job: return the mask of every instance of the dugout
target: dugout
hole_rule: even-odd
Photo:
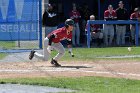
[[[72,3],[76,3],[77,5],[77,7],[81,7],[85,4],[87,4],[92,13],[98,17],[99,18],[100,16],[100,19],[103,19],[103,16],[104,12],[107,8],[109,4],[112,4],[115,10],[118,6],[118,3],[119,1],[123,1],[125,5],[124,6],[128,11],[130,15],[132,13],[135,7],[140,7],[140,0],[46,0],[44,1],[48,2],[52,4],[55,4],[57,8],[57,10],[60,14],[61,13],[63,12],[65,17],[67,18],[68,16],[68,14],[72,8]]]
[[[95,15],[97,19],[103,20],[104,12],[107,8],[109,4],[112,4],[114,9],[118,8],[118,3],[119,1],[123,1],[124,3],[124,7],[128,10],[129,16],[132,13],[135,7],[140,7],[140,1],[138,0],[45,0],[48,2],[55,5],[56,8],[58,13],[61,15],[59,16],[66,18],[64,19],[69,18],[69,13],[72,9],[72,5],[74,2],[77,6],[77,9],[81,8],[81,6],[82,8],[84,4],[87,4],[89,8],[91,11],[91,13]],[[81,31],[81,43],[85,42],[83,41],[85,37],[84,34],[86,33],[83,31]],[[60,20],[61,22],[65,20]],[[60,19],[62,19],[61,17]],[[128,28],[129,30],[129,27]]]

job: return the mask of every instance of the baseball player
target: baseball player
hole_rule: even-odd
[[[67,19],[65,22],[65,26],[56,30],[52,31],[44,40],[44,46],[43,53],[44,53],[43,55],[38,53],[37,52],[33,50],[30,52],[29,58],[31,61],[34,56],[35,56],[35,57],[45,61],[48,61],[50,54],[52,49],[54,49],[59,52],[58,53],[53,59],[52,57],[51,63],[52,65],[57,67],[60,66],[61,66],[57,61],[64,55],[65,51],[64,47],[63,46],[60,42],[61,41],[65,39],[67,40],[68,44],[69,51],[72,52],[71,43],[72,45],[72,39],[71,41],[72,37],[72,33],[74,22],[72,19]]]
[[[90,25],[91,35],[91,40],[89,41],[92,41],[92,37],[93,38],[97,39],[97,46],[100,46],[101,44],[101,42],[103,38],[103,33],[101,32],[100,25],[96,24],[92,24]],[[90,20],[95,21],[95,17],[96,16],[92,15],[90,16]],[[86,32],[87,30],[87,26],[85,30]]]
[[[76,6],[74,3],[73,8],[73,9],[70,13],[70,18],[74,20],[75,25],[73,26],[75,26],[73,30],[72,34],[73,38],[72,36],[72,42],[73,46],[80,46],[80,31],[79,24],[79,20],[81,17],[80,13],[79,12],[76,8]]]
[[[112,43],[112,41],[114,37],[114,28],[113,24],[104,24],[103,26],[104,30],[103,34],[104,32],[104,37],[106,46],[108,46],[109,44],[109,47]],[[111,5],[108,6],[108,11],[107,9],[104,13],[104,20],[107,20],[105,21],[109,20],[113,20],[117,18],[115,10],[113,10],[113,6]],[[108,43],[108,34],[110,36],[109,41]]]
[[[136,20],[140,21],[140,9],[139,8],[135,8],[134,11],[130,16],[130,20]],[[130,26],[131,35],[133,44],[135,44],[135,32],[136,34],[135,30],[135,26],[136,25],[132,24]],[[140,23],[138,26],[139,30],[139,34],[138,34],[140,38]]]

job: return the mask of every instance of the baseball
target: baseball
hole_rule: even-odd
[[[131,47],[128,47],[128,51],[131,51]]]

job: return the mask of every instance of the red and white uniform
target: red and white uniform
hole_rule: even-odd
[[[132,13],[130,16],[131,21],[132,20],[140,19],[140,12],[136,14],[136,12]],[[135,40],[135,25],[130,25],[131,34],[132,40]],[[140,36],[140,23],[139,25],[139,38]],[[140,20],[139,20],[139,21],[140,21]]]
[[[114,26],[111,24],[104,24],[103,27],[104,30],[103,30],[105,45],[107,46],[112,44],[112,41],[114,37]],[[107,9],[104,13],[104,18],[106,21],[109,20],[113,20],[117,18],[115,10],[111,10],[113,11],[111,12],[108,10]],[[108,36],[110,36],[109,41],[108,40]]]
[[[67,39],[67,40],[71,41],[72,37],[72,32],[68,33],[67,32],[65,27],[61,27],[63,28],[60,28],[56,30],[55,30],[48,35],[47,37],[48,37],[52,34],[56,35],[55,36],[55,38],[53,38],[52,42],[54,43],[58,43],[63,40]]]
[[[109,10],[106,10],[104,13],[104,19],[111,19],[109,20],[114,19],[118,18],[117,17],[115,10],[114,9],[111,13]]]
[[[67,31],[65,27],[61,27],[63,28],[60,28],[51,32],[44,40],[44,45],[43,43],[44,46],[43,51],[43,55],[39,53],[35,52],[34,56],[37,58],[42,59],[40,60],[48,61],[50,55],[50,51],[53,49],[54,49],[59,52],[58,53],[53,59],[55,60],[58,60],[64,55],[65,51],[64,47],[63,46],[60,41],[64,40],[65,39],[69,40],[70,42],[72,38],[72,32],[68,33],[67,32]],[[52,43],[50,47],[49,45],[49,41],[48,37],[52,35],[52,34],[56,36],[52,39]]]
[[[91,36],[91,40],[93,38],[97,39],[96,38],[102,39],[103,37],[103,33],[99,30],[101,30],[100,27],[100,25],[96,24],[91,24],[90,26]],[[86,26],[86,32],[87,30],[87,24]]]
[[[91,32],[95,32],[95,33],[99,32],[100,28],[101,27],[97,24],[92,24],[90,25],[91,29],[90,27],[91,31]]]
[[[99,32],[100,29],[101,31],[100,26],[101,25],[95,24],[91,24],[90,26],[90,30],[91,32],[95,32],[95,33]],[[87,24],[86,27],[85,31],[87,31]]]
[[[135,12],[131,14],[130,18],[131,20],[140,18],[140,13],[137,14],[137,16]]]

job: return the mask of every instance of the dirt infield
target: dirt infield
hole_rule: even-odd
[[[17,77],[21,78],[26,77],[56,77],[60,76],[65,77],[74,77],[91,76],[99,76],[108,77],[123,78],[136,79],[140,80],[140,62],[134,61],[135,62],[125,61],[119,61],[121,60],[113,61],[112,60],[105,62],[107,61],[101,60],[100,61],[84,62],[77,62],[79,61],[73,62],[60,62],[62,66],[60,67],[54,67],[48,62],[5,62],[0,63],[0,78],[13,78]]]

